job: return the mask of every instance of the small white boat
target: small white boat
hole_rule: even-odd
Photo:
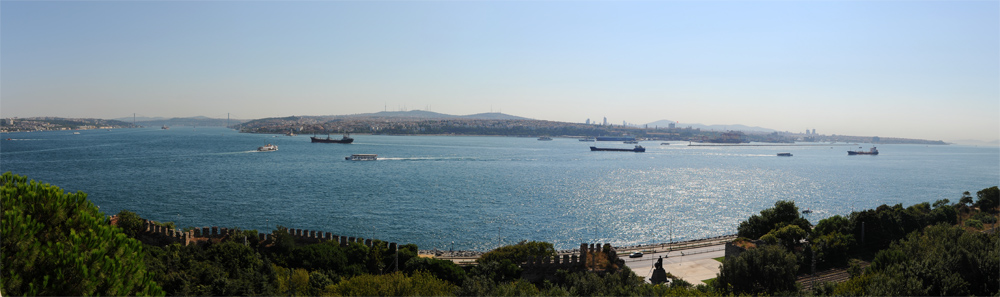
[[[258,147],[257,151],[263,152],[276,151],[278,150],[278,147],[274,145],[270,144],[267,144],[267,145],[260,147]]]
[[[536,140],[543,141],[549,141],[553,140],[552,138],[544,136],[540,137]]]
[[[373,161],[377,160],[377,154],[352,154],[351,156],[347,157],[345,157],[345,160],[358,161]]]

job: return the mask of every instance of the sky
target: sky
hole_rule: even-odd
[[[107,118],[204,116],[249,119],[298,115],[334,115],[403,110],[424,110],[457,115],[498,112],[536,119],[571,122],[601,121],[643,124],[661,120],[720,125],[739,124],[796,132],[814,129],[821,134],[915,138],[947,141],[1000,139],[1000,1],[320,1],[0,1],[0,117],[50,116]]]

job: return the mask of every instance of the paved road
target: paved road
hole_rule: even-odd
[[[649,254],[645,254],[640,258],[629,258],[629,254],[624,253],[620,254],[622,259],[626,261],[626,264],[633,272],[642,277],[648,282],[652,272],[652,268],[657,259],[662,256],[664,269],[667,272],[696,285],[707,279],[715,278],[719,270],[720,263],[712,258],[724,257],[725,253],[723,244],[702,247],[682,250],[680,251],[658,252]]]

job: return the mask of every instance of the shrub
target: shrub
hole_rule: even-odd
[[[979,230],[983,230],[984,226],[982,222],[976,219],[969,219],[965,221],[965,226],[973,228]]]
[[[972,219],[974,219],[978,220],[984,224],[993,224],[997,222],[997,217],[989,214],[988,213],[980,212],[973,216]]]

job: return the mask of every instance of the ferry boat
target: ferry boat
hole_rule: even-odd
[[[631,140],[629,141],[625,141],[622,143],[629,144],[638,144],[639,142],[635,140]]]
[[[352,143],[354,139],[348,136],[348,134],[346,134],[340,139],[332,139],[328,134],[328,137],[324,139],[313,136],[310,137],[312,143],[343,143],[347,144]]]
[[[616,151],[637,152],[645,152],[645,148],[639,145],[636,145],[635,147],[631,149],[619,148],[600,148],[593,146],[590,147],[591,151]]]
[[[848,155],[878,155],[879,153],[876,147],[872,147],[869,151],[860,151],[862,150],[854,151],[848,151]],[[861,148],[860,146],[859,149]]]
[[[276,151],[278,150],[277,146],[271,144],[267,144],[267,145],[260,147],[258,147],[257,151],[262,152]]]
[[[777,156],[791,157],[793,155],[790,153],[777,153]]]
[[[540,137],[536,140],[543,141],[549,141],[553,140],[552,138],[544,136]]]
[[[351,156],[347,157],[345,157],[345,160],[356,161],[373,161],[377,160],[377,154],[352,154]]]

